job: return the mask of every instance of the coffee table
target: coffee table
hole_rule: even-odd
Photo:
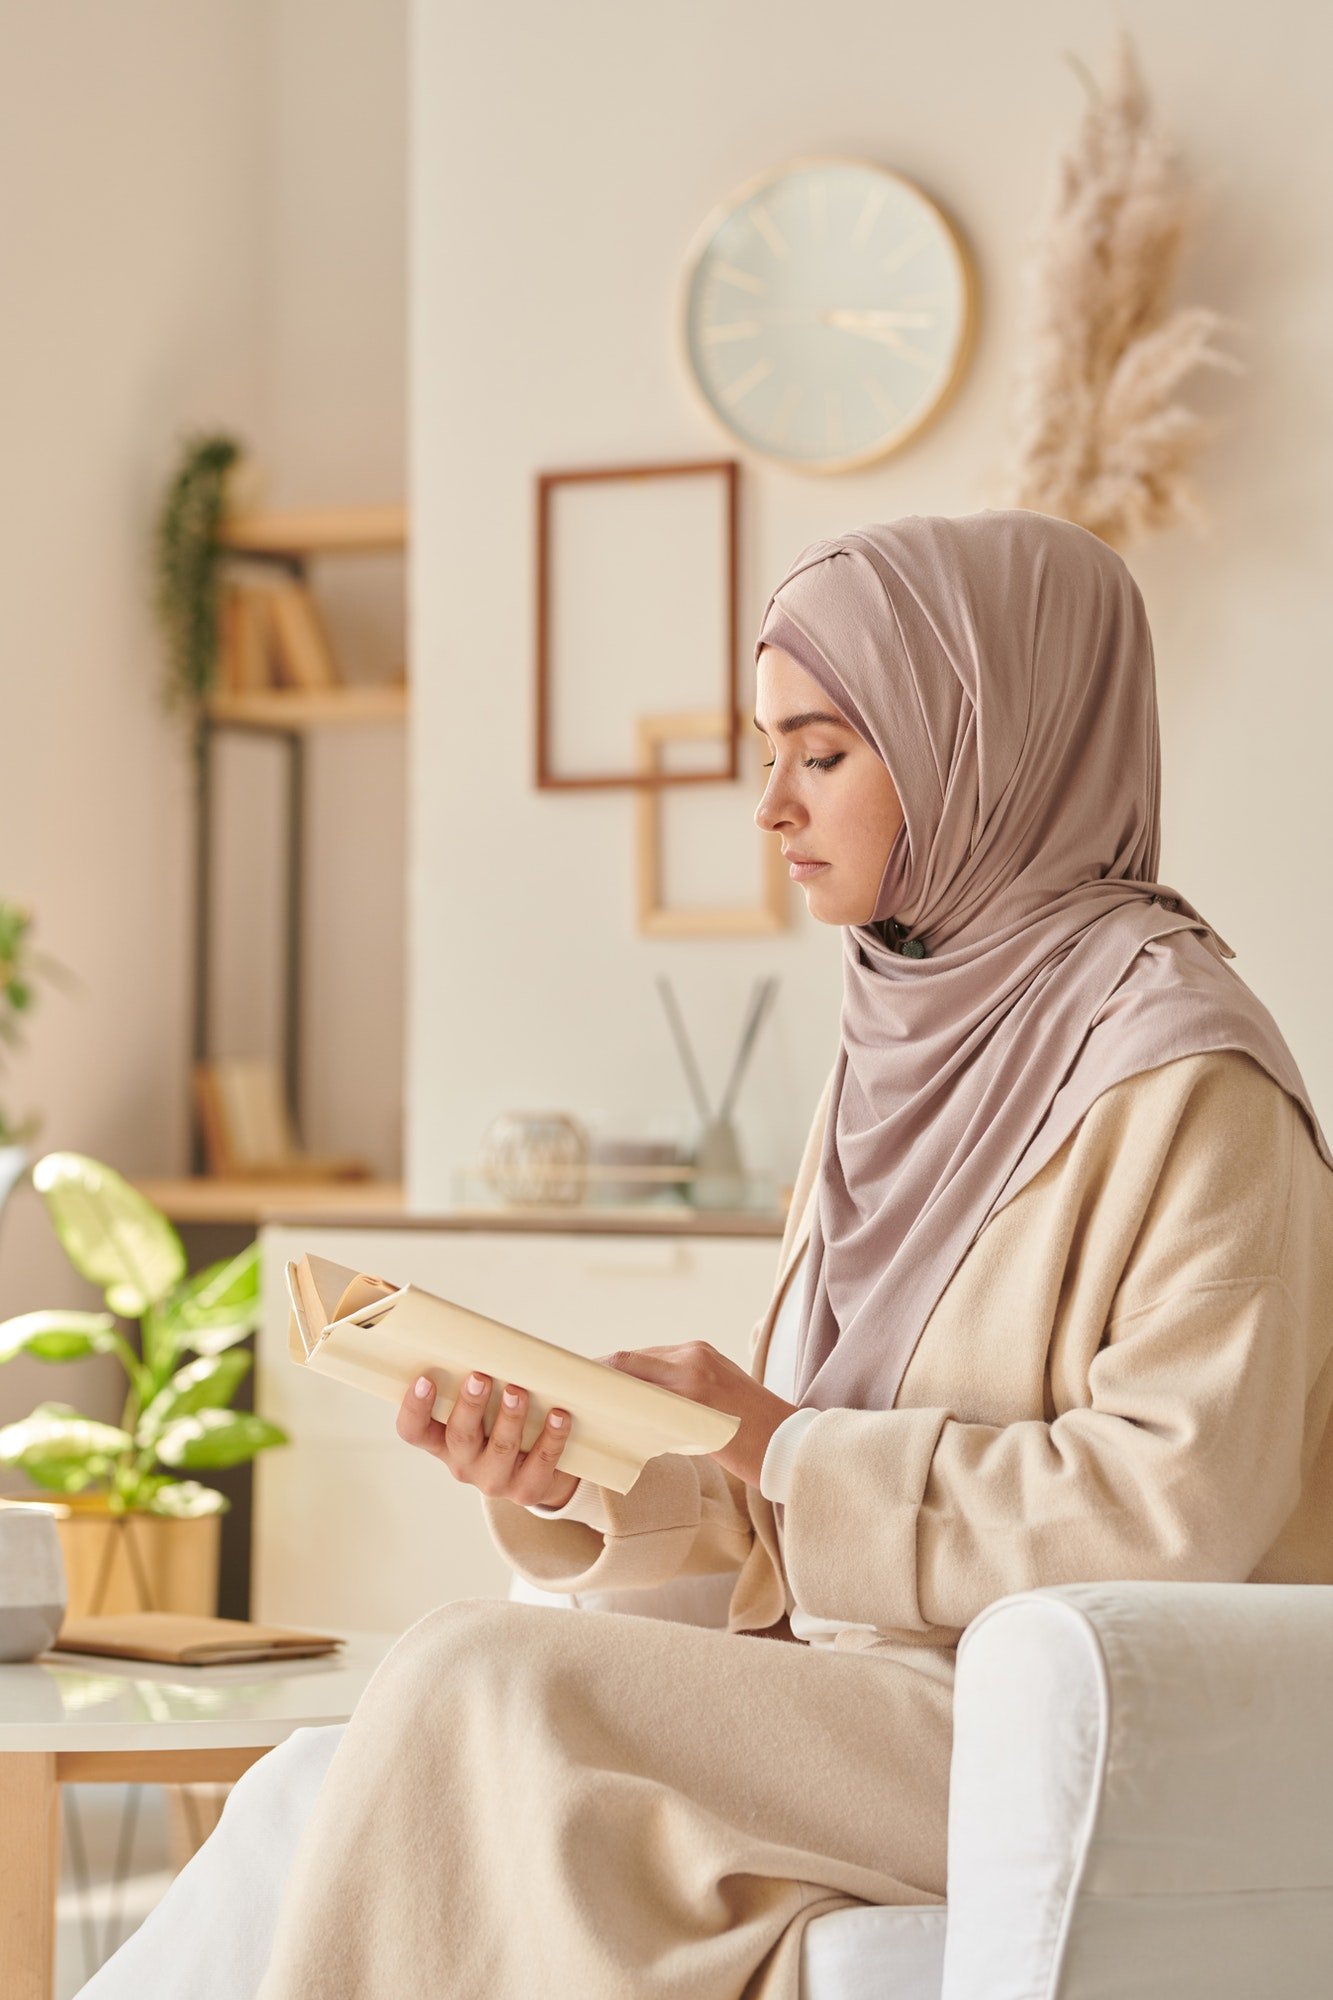
[[[55,1652],[42,1653],[34,1662],[0,1663],[0,1963],[4,1970],[4,2000],[50,2000],[54,1979],[55,1907],[60,1865],[60,1784],[68,1782],[141,1782],[167,1784],[233,1780],[298,1728],[346,1722],[372,1673],[400,1635],[354,1632],[336,1654],[296,1660],[184,1667]]]

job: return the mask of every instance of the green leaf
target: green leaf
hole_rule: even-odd
[[[66,1309],[53,1309],[28,1312],[0,1322],[0,1363],[22,1353],[46,1361],[64,1361],[117,1349],[114,1316]]]
[[[66,1404],[48,1402],[40,1404],[28,1417],[0,1428],[0,1463],[28,1468],[29,1455],[37,1464],[48,1465],[57,1461],[89,1462],[133,1448],[133,1441],[128,1431],[84,1416]]]
[[[167,1424],[154,1443],[157,1457],[165,1464],[190,1468],[218,1468],[249,1460],[261,1449],[290,1442],[286,1431],[253,1413],[206,1408]]]
[[[204,1354],[216,1354],[239,1343],[259,1326],[262,1316],[260,1245],[256,1239],[235,1257],[217,1261],[182,1282],[161,1308],[161,1321],[177,1350],[189,1346]]]
[[[146,1498],[144,1511],[173,1518],[198,1518],[227,1511],[231,1502],[218,1490],[194,1481],[164,1481]]]
[[[255,1239],[240,1252],[230,1258],[221,1259],[195,1273],[178,1287],[173,1302],[203,1320],[230,1310],[250,1309],[259,1304],[261,1283],[261,1256],[259,1241]]]
[[[105,1478],[110,1467],[110,1461],[96,1455],[85,1461],[73,1460],[66,1461],[38,1459],[28,1455],[23,1462],[23,1469],[29,1479],[40,1487],[62,1493],[79,1493],[98,1479]]]
[[[103,1288],[109,1311],[136,1319],[177,1284],[188,1266],[181,1239],[167,1217],[108,1165],[76,1152],[54,1152],[44,1155],[32,1169],[32,1183],[44,1201],[64,1250],[78,1273]]]
[[[168,1421],[206,1407],[224,1406],[230,1403],[238,1385],[253,1364],[250,1352],[234,1350],[220,1355],[202,1357],[179,1369],[142,1412],[136,1431],[136,1443],[141,1449],[150,1442]]]

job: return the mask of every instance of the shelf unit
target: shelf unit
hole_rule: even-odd
[[[195,850],[192,1057],[199,1062],[210,1054],[210,1008],[214,766],[215,738],[224,729],[278,736],[285,745],[285,824],[283,1066],[285,1090],[294,1123],[300,1132],[299,1038],[301,1013],[306,738],[313,730],[404,721],[409,711],[406,674],[389,683],[307,688],[271,687],[235,692],[217,690],[202,703]],[[232,516],[220,529],[218,544],[235,557],[274,564],[304,582],[311,560],[320,556],[403,549],[408,541],[407,510],[400,506],[273,511]],[[191,1116],[191,1172],[201,1191],[201,1207],[210,1205],[198,1116]],[[396,1185],[366,1181],[354,1183],[364,1200],[393,1199]],[[231,1211],[240,1220],[245,1197]]]

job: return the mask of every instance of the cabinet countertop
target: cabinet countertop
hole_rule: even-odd
[[[506,1206],[459,1206],[435,1212],[409,1212],[402,1183],[382,1181],[305,1183],[199,1177],[135,1180],[134,1186],[176,1223],[299,1223],[310,1226],[428,1231],[503,1231],[681,1236],[782,1237],[789,1189],[778,1190],[783,1206],[767,1210],[692,1209],[684,1206],[515,1204]]]

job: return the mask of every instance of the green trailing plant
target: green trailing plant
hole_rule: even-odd
[[[0,1045],[0,1055],[22,1045],[25,1020],[34,1004],[39,976],[60,977],[67,971],[56,958],[32,945],[30,934],[34,926],[34,914],[29,908],[14,901],[0,900]],[[41,1126],[40,1115],[32,1111],[21,1119],[14,1119],[0,1103],[0,1146],[23,1146]]]
[[[62,1494],[101,1492],[113,1513],[139,1511],[181,1518],[227,1511],[231,1502],[215,1488],[180,1474],[235,1465],[289,1439],[286,1431],[256,1414],[227,1407],[253,1359],[239,1344],[257,1327],[261,1315],[259,1243],[190,1275],[181,1239],[167,1217],[109,1166],[76,1152],[51,1152],[35,1163],[31,1177],[72,1266],[102,1290],[107,1311],[42,1310],[0,1322],[0,1362],[23,1353],[50,1364],[107,1352],[118,1356],[129,1382],[119,1425],[94,1420],[62,1402],[42,1402],[27,1418],[0,1428],[0,1463],[21,1469],[35,1485]],[[116,1325],[117,1317],[139,1320],[139,1353]]]
[[[217,660],[218,569],[219,565],[218,530],[227,508],[227,477],[242,455],[241,443],[226,433],[198,433],[185,440],[181,460],[165,495],[157,521],[154,607],[166,640],[168,663],[163,695],[168,709],[195,711],[214,685]]]

